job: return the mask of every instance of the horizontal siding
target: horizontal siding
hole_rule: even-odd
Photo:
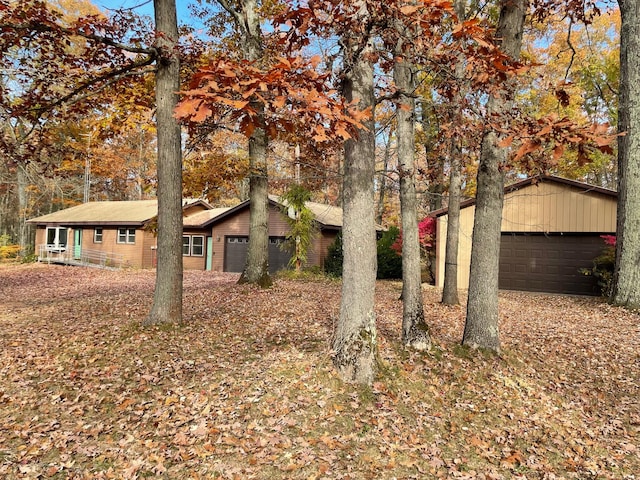
[[[542,182],[535,185],[531,185],[505,195],[502,223],[502,231],[509,232],[541,232],[545,233],[560,232],[571,233],[594,232],[614,232],[616,228],[616,213],[617,203],[615,198],[607,195],[570,186],[547,182]]]
[[[535,185],[529,185],[505,195],[502,222],[502,232],[525,233],[614,233],[616,229],[616,218],[617,202],[615,197],[577,187],[549,182],[541,182]],[[458,288],[468,288],[471,251],[471,245],[475,206],[471,206],[461,210],[460,227],[460,239],[458,261]],[[446,243],[447,214],[437,219],[436,272],[436,285],[442,288],[444,281],[444,267]]]

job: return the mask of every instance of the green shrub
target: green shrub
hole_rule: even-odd
[[[402,257],[392,247],[400,234],[400,230],[396,227],[391,226],[388,230],[383,233],[381,238],[377,241],[377,256],[378,262],[377,279],[393,279],[402,278]]]
[[[593,267],[589,269],[581,269],[582,274],[594,276],[600,289],[602,296],[607,297],[611,297],[613,286],[613,276],[615,264],[615,239],[613,242],[609,241],[604,237],[612,237],[610,236],[603,236],[607,244],[600,255],[593,260]]]
[[[390,229],[382,234],[382,236],[377,242],[377,260],[378,264],[377,275],[377,279],[393,279],[402,278],[402,258],[392,247],[400,233],[398,227],[390,227]],[[340,232],[334,241],[328,248],[328,254],[325,260],[324,267],[324,271],[328,276],[337,277],[342,277],[343,252],[342,245],[342,233]]]

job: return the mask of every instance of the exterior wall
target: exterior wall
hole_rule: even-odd
[[[226,218],[212,228],[213,246],[212,271],[223,271],[224,265],[224,249],[226,236],[247,236],[249,233],[249,207],[231,216]],[[270,205],[269,210],[269,221],[268,236],[285,237],[288,231],[288,225],[284,217],[279,209]]]
[[[460,223],[459,236],[457,280],[458,288],[468,288],[473,225],[475,210],[475,206],[471,206],[460,210]],[[444,276],[446,245],[448,215],[443,215],[437,218],[436,229],[436,286],[443,287],[444,283]]]
[[[155,238],[151,232],[144,231],[140,228],[136,228],[134,244],[121,244],[117,243],[117,233],[118,227],[102,227],[103,235],[102,243],[94,243],[94,237],[95,227],[82,226],[77,228],[82,229],[81,250],[85,252],[92,251],[123,256],[123,265],[128,267],[143,268],[148,268],[152,267],[152,256],[151,245],[155,245]],[[36,245],[43,245],[46,241],[46,226],[38,225],[36,232]],[[70,227],[67,231],[68,242],[67,251],[72,251],[75,247],[75,233],[76,227]]]
[[[337,235],[337,231],[327,230],[323,230],[325,231],[317,232],[313,239],[307,259],[306,266],[319,266],[323,269],[327,253],[328,248],[334,241]]]
[[[196,229],[190,230],[192,229],[183,231],[183,235],[193,235],[202,236],[204,241],[203,256],[183,256],[183,266],[184,270],[205,270],[206,265],[207,249],[207,237],[211,235],[211,230]]]
[[[569,186],[551,182],[542,182],[535,185],[531,185],[505,195],[502,226],[502,232],[541,232],[545,233],[556,232],[616,232],[616,213],[617,203],[614,197]]]
[[[118,227],[102,227],[103,233],[103,238],[101,243],[94,243],[94,227],[88,227],[83,229],[82,242],[82,248],[85,249],[99,251],[111,254],[122,255],[124,265],[129,267],[140,268],[147,268],[151,267],[151,262],[145,265],[143,261],[146,253],[148,258],[150,256],[150,247],[147,246],[149,237],[153,238],[153,234],[136,227],[134,244],[123,244],[117,243],[117,235]],[[145,245],[149,251],[145,252]],[[125,228],[133,228],[131,227],[122,227]]]
[[[616,231],[616,216],[617,202],[614,197],[580,188],[546,181],[533,185],[529,185],[505,195],[501,232],[576,233],[611,233]],[[460,210],[460,238],[458,260],[458,288],[468,288],[472,237],[475,205]],[[444,264],[446,245],[447,214],[437,218],[436,247],[436,285],[442,288],[444,281]]]

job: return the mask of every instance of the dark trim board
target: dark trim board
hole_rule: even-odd
[[[558,233],[546,234],[526,233],[503,233],[501,239],[499,282],[499,289],[597,296],[601,294],[596,279],[592,276],[583,275],[579,270],[592,267],[594,258],[600,255],[605,247],[604,240],[600,237],[603,233],[564,234]]]

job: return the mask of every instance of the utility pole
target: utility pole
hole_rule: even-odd
[[[90,133],[80,134],[80,135],[87,138],[87,149],[85,163],[84,184],[83,199],[83,203],[89,203],[90,193],[91,171],[91,143],[93,131],[88,132]]]

